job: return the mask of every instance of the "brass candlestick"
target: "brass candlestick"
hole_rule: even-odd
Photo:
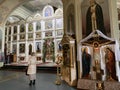
[[[59,65],[57,65],[57,77],[55,83],[56,85],[60,85],[61,83],[61,81],[59,71]]]
[[[60,85],[61,83],[61,73],[59,71],[59,67],[62,62],[62,57],[58,55],[57,56],[57,60],[56,65],[57,63],[57,77],[55,83],[56,85]]]

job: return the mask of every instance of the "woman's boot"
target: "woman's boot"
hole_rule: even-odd
[[[29,85],[31,86],[32,85],[32,81],[31,79]]]
[[[33,80],[33,85],[35,85],[35,80]]]

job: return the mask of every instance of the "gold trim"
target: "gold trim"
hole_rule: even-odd
[[[94,42],[93,43],[93,47],[95,48],[99,47],[99,43],[96,41]]]

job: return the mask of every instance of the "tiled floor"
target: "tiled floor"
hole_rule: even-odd
[[[29,81],[28,76],[25,75],[25,73],[20,71],[0,70],[0,90],[78,90],[74,88],[69,86],[68,84],[63,81],[62,80],[62,84],[60,85],[56,85],[55,82],[56,78],[56,74],[52,73],[48,73],[38,72],[37,75],[36,85],[34,86],[30,86],[28,85]]]

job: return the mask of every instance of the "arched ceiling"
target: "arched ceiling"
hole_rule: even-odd
[[[53,6],[54,9],[61,8],[63,7],[62,1],[60,0],[29,0],[29,2],[26,2],[22,5],[18,7],[13,11],[8,19],[7,18],[8,22],[14,23],[12,22],[16,21],[14,22],[18,21],[18,18],[17,20],[18,16],[24,19],[29,18],[27,17],[37,12],[42,12],[43,9],[45,5],[49,5]],[[0,2],[1,4],[3,0],[0,0]],[[17,19],[16,17],[17,16]]]
[[[45,5],[49,4],[56,8],[62,7],[62,1],[60,0],[33,0],[29,2],[24,4],[23,6],[28,9],[32,12],[34,13],[35,12],[39,10],[40,12],[42,10]]]
[[[53,6],[55,8],[63,7],[62,0],[28,0],[30,1],[26,2],[22,5],[16,8],[17,9],[13,11],[10,16],[10,20],[8,17],[9,22],[13,22],[14,19],[16,22],[16,18],[14,18],[14,16],[18,16],[24,19],[25,19],[29,16],[38,11],[41,11],[44,7],[44,6],[48,4]],[[120,0],[117,0],[117,7],[120,8]],[[5,0],[0,0],[0,4],[3,4],[1,3]]]

